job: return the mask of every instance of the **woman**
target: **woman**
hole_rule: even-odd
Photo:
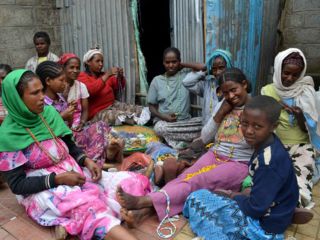
[[[190,193],[196,190],[201,189],[215,190],[220,188],[225,189],[240,189],[241,183],[248,173],[248,168],[247,164],[252,154],[253,150],[246,142],[240,129],[240,114],[242,113],[244,105],[249,99],[250,86],[244,74],[238,69],[234,68],[229,68],[219,78],[219,84],[225,100],[217,106],[212,117],[203,129],[201,133],[201,137],[204,143],[215,140],[214,146],[205,154],[191,167],[186,170],[175,179],[168,183],[158,192],[151,193],[143,197],[134,197],[119,188],[118,193],[120,203],[123,208],[122,213],[125,220],[131,223],[137,222],[155,210],[160,220],[178,214],[182,211],[184,202]]]
[[[57,62],[59,58],[56,55],[49,51],[50,46],[51,42],[50,38],[47,32],[36,32],[33,38],[33,43],[34,43],[37,54],[29,59],[26,64],[25,68],[34,72],[36,71],[37,66],[41,63],[45,61],[52,61]]]
[[[262,88],[261,94],[273,97],[284,106],[279,119],[280,123],[276,130],[276,133],[285,145],[291,156],[296,172],[299,187],[300,197],[299,203],[300,207],[312,208],[314,204],[312,201],[312,188],[313,186],[312,179],[314,168],[314,147],[318,152],[320,148],[320,142],[319,137],[320,131],[318,119],[319,115],[316,109],[314,83],[312,77],[305,76],[307,65],[305,57],[301,50],[293,47],[279,53],[275,59],[274,68],[273,83]]]
[[[43,226],[61,226],[55,229],[64,228],[70,235],[80,235],[80,239],[106,239],[106,237],[114,239],[136,239],[120,225],[119,205],[115,199],[115,189],[118,184],[124,185],[129,189],[134,189],[130,186],[135,186],[135,194],[143,194],[149,188],[149,183],[144,176],[134,174],[129,172],[111,173],[104,172],[76,146],[72,139],[72,133],[55,109],[50,106],[44,107],[44,100],[43,87],[38,77],[30,71],[20,69],[10,73],[3,82],[3,101],[9,113],[0,129],[0,170],[4,175],[12,192],[18,195],[18,200],[25,208],[28,215],[39,224]]]
[[[3,79],[5,78],[7,74],[11,72],[12,70],[11,66],[10,66],[6,64],[0,64],[0,124],[1,124],[7,114],[7,111],[4,107],[2,103],[1,92],[1,87]]]
[[[219,100],[217,92],[218,88],[217,83],[217,78],[228,68],[232,67],[231,60],[231,53],[225,50],[217,49],[211,55],[206,64],[198,64],[193,67],[191,66],[197,72],[189,72],[183,80],[183,85],[191,92],[203,98],[202,111],[202,123],[204,126],[212,115],[213,111]],[[206,76],[206,69],[208,74]]]
[[[202,126],[201,122],[201,118],[191,118],[190,113],[190,98],[189,91],[183,86],[182,81],[189,71],[183,68],[188,67],[193,67],[188,64],[181,63],[180,51],[174,47],[165,49],[163,56],[163,62],[166,72],[163,74],[155,77],[151,82],[147,98],[148,105],[152,115],[153,115],[155,124],[154,129],[158,135],[164,138],[168,144],[174,148],[184,148],[195,138],[199,137]]]
[[[37,69],[36,72],[40,79],[44,87],[45,95],[44,101],[45,105],[53,106],[60,114],[65,121],[67,125],[71,127],[75,141],[79,147],[83,149],[89,158],[93,159],[101,168],[106,160],[113,161],[117,156],[117,161],[121,162],[122,158],[122,153],[123,143],[119,138],[119,142],[114,140],[108,142],[108,136],[110,129],[108,125],[102,121],[100,121],[93,123],[87,123],[86,126],[82,125],[80,119],[84,120],[82,112],[82,102],[85,102],[87,96],[87,92],[84,84],[81,85],[76,83],[71,87],[70,95],[73,99],[67,102],[61,93],[65,90],[66,81],[65,81],[66,77],[70,83],[70,77],[73,79],[77,74],[74,75],[74,71],[70,71],[70,67],[79,72],[79,59],[77,63],[73,57],[69,63],[68,67],[64,69],[62,66],[57,63],[51,61],[47,61],[40,64]],[[84,87],[80,90],[75,88],[80,86]],[[84,101],[82,101],[80,95],[83,94]],[[65,70],[69,70],[68,74]]]
[[[102,52],[98,49],[91,49],[83,56],[83,62],[85,67],[85,71],[80,73],[78,80],[85,84],[90,94],[89,101],[89,112],[88,119],[94,121],[102,120],[111,125],[118,124],[122,122],[133,124],[138,123],[142,126],[144,124],[151,118],[149,117],[143,121],[137,121],[140,115],[143,107],[130,105],[124,103],[124,93],[126,81],[123,75],[123,69],[118,67],[113,67],[105,72],[102,71],[103,67],[104,59]],[[117,103],[116,99],[123,101]]]

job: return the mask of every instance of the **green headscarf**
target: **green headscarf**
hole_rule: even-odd
[[[45,140],[52,139],[52,136],[42,121],[38,114],[32,113],[26,106],[16,90],[16,87],[22,75],[29,70],[20,69],[19,70],[15,70],[8,74],[2,83],[2,97],[3,103],[9,114],[4,120],[0,128],[0,153],[5,151],[10,152],[24,149],[34,142],[33,138],[29,134],[25,128],[29,128],[39,142]],[[45,106],[43,112],[41,113],[56,136],[64,136],[72,133],[72,131],[68,128],[59,114],[52,106]]]

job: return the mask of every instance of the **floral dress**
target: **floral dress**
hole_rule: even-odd
[[[70,171],[75,171],[86,177],[86,183],[82,186],[74,186],[60,185],[56,187],[33,194],[23,196],[17,195],[18,202],[24,206],[28,215],[39,224],[43,226],[49,226],[62,225],[70,235],[79,235],[81,239],[103,239],[108,232],[115,226],[120,224],[120,206],[116,199],[116,190],[118,185],[121,185],[125,191],[134,195],[141,196],[151,191],[148,179],[144,176],[130,172],[121,172],[111,173],[102,171],[102,179],[97,183],[92,182],[91,175],[87,168],[81,168],[68,152],[68,148],[62,140],[58,139],[58,144],[55,144],[54,140],[50,139],[41,142],[42,147],[48,151],[51,155],[57,159],[63,159],[59,162],[55,163],[34,143],[25,149],[20,151],[0,153],[0,171],[8,171],[24,165],[27,177],[48,175],[53,172],[59,174]],[[57,145],[63,146],[58,148]]]
[[[107,124],[102,121],[85,125],[81,131],[73,131],[74,140],[77,144],[86,154],[89,158],[94,160],[101,168],[107,157],[108,136],[110,128]],[[67,121],[66,124],[73,128],[78,126],[80,122],[82,108],[81,103],[81,98],[88,96],[81,89],[78,81],[76,81],[74,85],[70,88],[69,94],[71,94],[73,98],[68,98],[68,103],[75,99],[77,103],[77,107],[74,113],[72,125],[69,125]],[[68,108],[68,104],[62,94],[58,94],[58,100],[54,101],[47,96],[45,96],[45,104],[53,106],[56,110],[60,113]]]

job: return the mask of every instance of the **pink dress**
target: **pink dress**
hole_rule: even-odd
[[[82,187],[78,186],[72,186],[63,185],[26,196],[17,195],[18,200],[25,208],[28,215],[39,224],[45,226],[51,226],[60,225],[64,226],[69,234],[74,235],[79,235],[81,239],[103,239],[113,226],[120,225],[120,206],[116,199],[116,189],[119,184],[128,192],[134,195],[141,196],[146,194],[151,191],[150,185],[148,180],[145,176],[129,172],[121,172],[111,173],[102,171],[102,179],[97,183],[92,182],[91,176],[88,169],[79,167],[75,160],[69,155],[67,146],[60,140],[66,151],[59,152],[53,140],[49,139],[41,142],[42,146],[57,158],[63,159],[59,162],[55,163],[34,143],[22,151],[0,153],[0,171],[8,171],[18,167],[24,164],[27,177],[48,175],[53,172],[58,174],[70,171],[78,172],[86,177],[86,182]]]
[[[108,136],[110,129],[106,123],[99,121],[99,122],[88,124],[80,131],[73,131],[74,140],[77,144],[86,154],[89,158],[94,160],[101,168],[107,157]],[[75,84],[70,88],[68,99],[68,103],[76,99],[77,107],[73,116],[73,122],[69,127],[76,127],[79,125],[82,111],[81,100],[83,98],[87,98],[88,94],[84,84],[80,85],[80,82],[76,81],[75,80]],[[45,96],[45,104],[53,106],[56,110],[60,113],[68,108],[68,104],[62,94],[58,94],[58,100],[54,101],[47,96]],[[66,122],[67,126],[69,124]]]

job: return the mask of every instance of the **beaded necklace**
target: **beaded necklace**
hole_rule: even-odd
[[[230,147],[230,152],[228,156],[228,160],[223,160],[218,157],[217,149],[218,149],[221,143],[222,139],[218,132],[218,135],[216,143],[214,144],[215,148],[215,149],[213,152],[215,156],[218,161],[227,161],[233,158],[234,156],[235,145]],[[223,121],[223,128],[222,130],[218,129],[221,131],[225,131],[230,128],[230,124],[229,121],[235,121],[234,126],[235,124],[236,128],[235,132],[239,132],[240,125],[240,121],[238,117],[238,119],[231,119],[225,118]],[[225,134],[225,139],[223,140],[229,143],[232,143],[232,141],[229,136],[228,138]],[[243,109],[244,108],[240,108],[239,110]]]
[[[46,121],[40,113],[39,115],[40,117],[45,126],[48,130],[52,137],[57,149],[57,152],[62,152],[61,156],[60,157],[56,157],[54,156],[42,146],[42,144],[37,140],[35,136],[29,128],[26,128],[26,130],[30,135],[42,152],[48,157],[56,164],[60,162],[65,155],[65,149],[62,145],[58,140],[58,139],[53,132]]]

